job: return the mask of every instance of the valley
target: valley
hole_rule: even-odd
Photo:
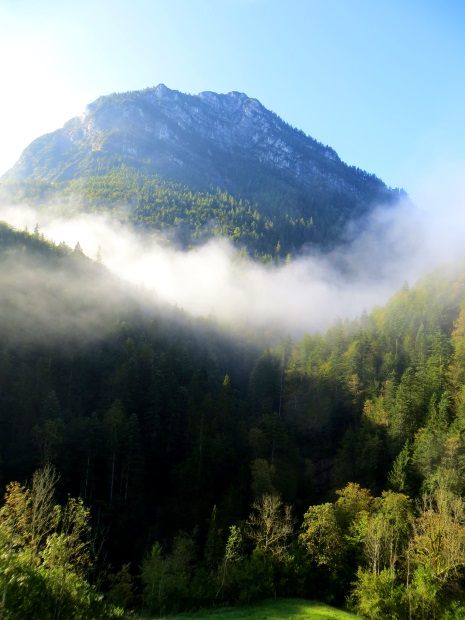
[[[36,227],[0,224],[0,482],[6,498],[0,510],[0,587],[9,618],[30,617],[30,609],[40,609],[43,617],[156,617],[207,608],[242,606],[275,597],[320,600],[368,618],[458,618],[463,614],[465,550],[464,457],[464,335],[465,265],[462,258],[435,267],[410,286],[405,280],[383,303],[343,313],[362,282],[367,290],[399,261],[389,285],[409,271],[401,259],[413,251],[408,243],[400,259],[392,250],[406,235],[392,234],[401,216],[415,210],[403,191],[389,189],[377,176],[346,166],[330,147],[320,145],[242,93],[186,95],[160,87],[101,98],[89,105],[85,115],[34,141],[1,182],[0,193],[5,213],[34,211]],[[194,305],[211,288],[227,300],[227,278],[212,278],[208,287],[193,286],[179,304],[107,265],[104,250],[86,254],[79,239],[72,245],[43,233],[39,221],[76,221],[78,215],[89,229],[100,216],[115,218],[118,244],[126,246],[127,233],[135,236],[133,254],[140,254],[156,240],[171,263],[203,253],[210,243],[224,243],[240,283],[251,273],[271,274],[268,298],[259,278],[241,292],[244,313],[255,317],[248,322]],[[340,316],[320,324],[297,322],[305,312],[325,315],[336,306]],[[207,280],[222,255],[209,253],[196,274]],[[327,305],[319,305],[318,288],[328,282],[336,292]],[[294,311],[282,311],[281,296],[292,306],[292,291],[300,300]],[[188,277],[172,286],[187,288],[195,276],[181,263]],[[161,268],[149,262],[148,277],[161,280]],[[350,279],[355,283],[344,298],[339,292]],[[269,319],[266,306],[280,310]],[[267,301],[256,312],[259,296]]]

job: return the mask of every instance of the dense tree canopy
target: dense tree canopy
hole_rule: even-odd
[[[161,614],[211,604],[245,602],[264,596],[308,596],[343,604],[347,600],[366,618],[460,618],[463,613],[465,550],[464,328],[465,270],[462,265],[440,269],[409,289],[405,286],[387,305],[350,322],[338,322],[325,334],[307,335],[299,341],[266,342],[258,334],[226,333],[214,322],[193,320],[172,309],[142,307],[134,296],[128,300],[100,263],[64,247],[54,247],[40,239],[40,232],[20,233],[1,227],[2,289],[3,321],[0,327],[0,480],[6,498],[0,510],[0,579],[5,617],[27,617],[26,606],[42,591],[43,618],[87,596],[88,605],[126,605]],[[21,301],[32,285],[37,303],[33,314]],[[35,280],[21,262],[31,255],[36,263]],[[41,280],[39,263],[57,275],[53,280]],[[74,274],[63,288],[57,273]],[[28,598],[18,594],[21,583],[27,583]],[[112,295],[99,296],[103,282]],[[60,321],[47,301],[60,310]],[[47,307],[54,320],[46,320]]]

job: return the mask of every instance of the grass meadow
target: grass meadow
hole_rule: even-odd
[[[169,620],[292,620],[358,620],[359,616],[329,606],[322,603],[299,599],[269,599],[247,607],[231,607],[173,616]]]

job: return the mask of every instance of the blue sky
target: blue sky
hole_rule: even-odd
[[[161,0],[83,0],[79,2],[58,0],[0,0],[0,66],[2,85],[0,104],[0,174],[10,167],[32,139],[62,126],[65,121],[83,111],[85,104],[107,93],[141,89],[163,83],[173,89],[194,94],[206,90],[226,93],[233,90],[244,92],[281,116],[287,122],[335,149],[344,161],[376,174],[392,187],[403,187],[414,196],[422,184],[449,165],[460,171],[465,160],[465,3],[457,1],[400,0]]]

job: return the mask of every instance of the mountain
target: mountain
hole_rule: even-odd
[[[36,226],[33,234],[0,224],[0,484],[5,501],[0,507],[0,588],[6,617],[33,617],[107,618],[141,614],[157,617],[193,609],[229,606],[263,598],[296,596],[352,605],[364,618],[462,618],[465,608],[465,262],[440,267],[410,289],[407,284],[386,304],[352,321],[339,320],[324,334],[307,335],[295,343],[289,338],[262,346],[262,334],[239,330],[224,331],[213,319],[192,319],[179,310],[146,303],[143,291],[131,291],[97,261],[86,258],[80,249],[46,242]],[[172,224],[188,246],[212,234],[224,234],[261,258],[276,240],[298,249],[297,237],[327,246],[341,238],[344,222],[363,217],[382,199],[392,205],[398,195],[376,179],[323,155],[325,149],[256,105],[257,115],[285,131],[287,140],[314,148],[314,177],[293,167],[252,154],[236,121],[236,131],[205,136],[205,126],[215,118],[232,127],[233,112],[179,126],[182,110],[198,99],[159,89],[103,98],[84,117],[33,143],[1,186],[21,205],[24,201],[42,204],[60,196],[56,209],[69,203],[85,209],[110,209],[124,204],[127,223],[157,230]],[[167,106],[163,117],[174,129],[161,154],[161,137],[146,142],[154,156],[123,150],[125,136],[142,145],[135,129],[140,113],[126,103],[156,93],[182,103]],[[52,501],[53,485],[33,488],[51,470],[61,508]],[[316,221],[307,227],[292,227],[297,210]],[[215,144],[216,154],[202,160],[194,135],[202,146]],[[184,158],[176,176],[171,154],[177,144]],[[228,96],[206,95],[209,109]],[[358,179],[365,193],[349,187],[349,179]],[[304,237],[304,232],[325,229],[329,234]],[[112,616],[101,606],[118,605]]]
[[[160,84],[155,88],[101,97],[89,105],[83,117],[75,118],[56,131],[38,138],[26,148],[17,164],[3,176],[1,185],[15,188],[17,196],[42,200],[55,198],[58,193],[80,199],[84,207],[123,205],[128,206],[128,220],[152,229],[168,231],[187,247],[212,236],[226,236],[255,256],[276,258],[300,251],[307,244],[325,247],[341,240],[346,224],[352,220],[365,217],[376,205],[395,203],[404,192],[388,188],[374,175],[344,164],[333,149],[320,143],[289,125],[255,99],[237,91],[224,94],[205,92],[195,95],[183,94]]]

